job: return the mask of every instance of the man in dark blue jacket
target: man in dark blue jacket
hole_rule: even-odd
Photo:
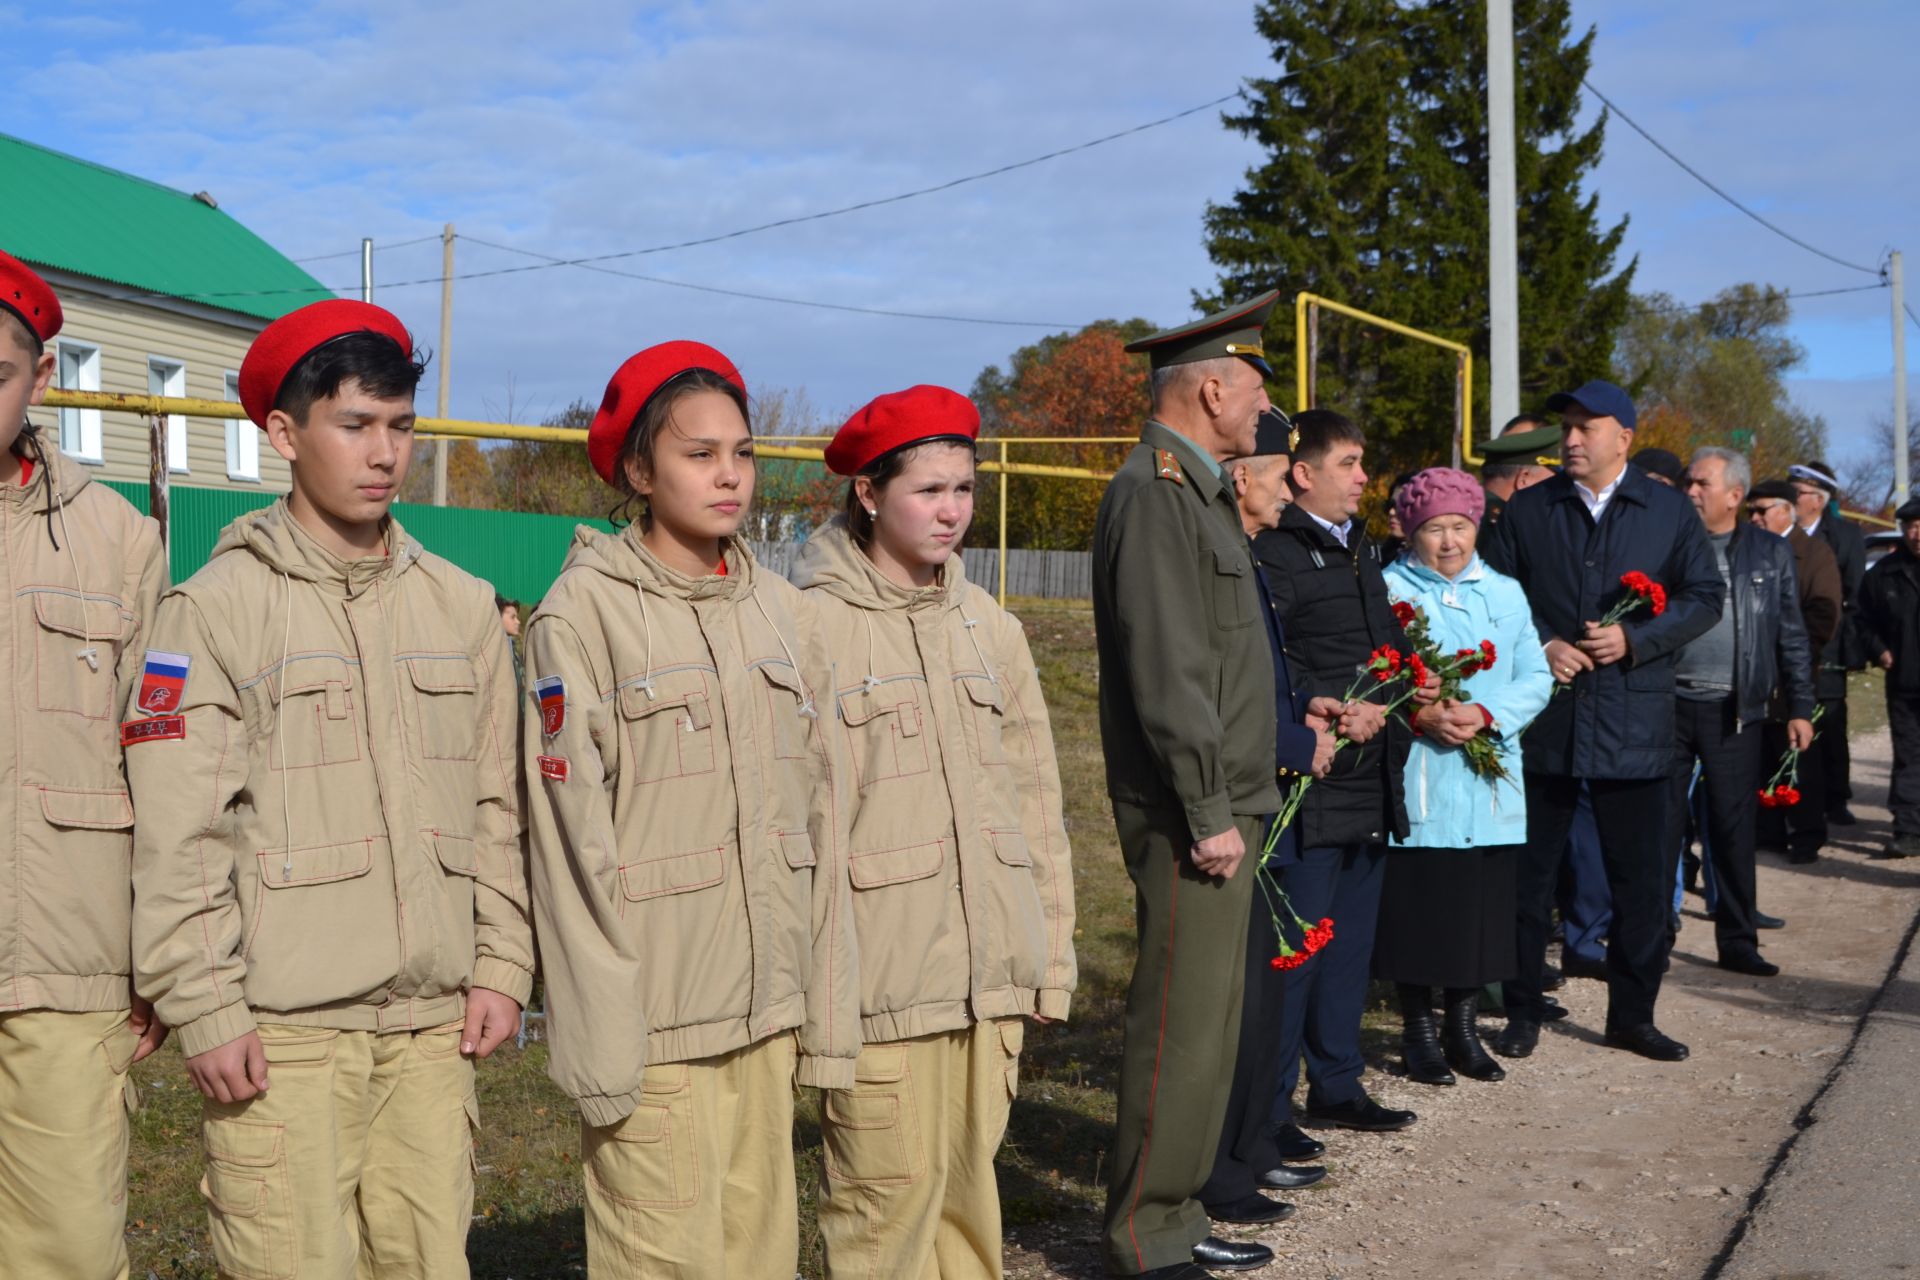
[[[1292,1214],[1291,1206],[1267,1199],[1260,1190],[1293,1190],[1313,1185],[1326,1177],[1324,1167],[1287,1169],[1268,1120],[1280,1073],[1280,1019],[1286,974],[1271,967],[1279,948],[1275,917],[1278,904],[1268,900],[1281,861],[1295,853],[1297,833],[1290,827],[1280,832],[1256,893],[1251,918],[1241,1027],[1232,1085],[1213,1171],[1197,1196],[1213,1220],[1256,1225],[1280,1221]],[[1265,614],[1275,673],[1277,725],[1277,780],[1283,792],[1302,776],[1323,776],[1331,763],[1341,706],[1336,698],[1309,698],[1293,685],[1284,655],[1285,633],[1256,561],[1266,605]],[[1248,538],[1275,526],[1292,497],[1286,480],[1291,422],[1275,409],[1260,418],[1253,456],[1230,461],[1227,466]]]
[[[1556,874],[1583,778],[1591,789],[1614,910],[1608,949],[1607,1042],[1657,1060],[1679,1061],[1688,1048],[1657,1030],[1653,1014],[1668,951],[1668,919],[1678,853],[1668,783],[1675,746],[1674,652],[1717,620],[1726,593],[1693,506],[1683,495],[1626,464],[1637,416],[1629,396],[1610,382],[1594,381],[1548,402],[1564,421],[1563,474],[1514,496],[1484,553],[1491,566],[1516,578],[1527,592],[1551,671],[1564,687],[1524,735],[1528,834],[1518,884],[1518,975],[1504,986],[1509,1022],[1493,1046],[1508,1057],[1525,1057],[1533,1051],[1546,1010],[1542,988],[1550,906]],[[1642,572],[1664,588],[1665,608],[1639,607],[1614,626],[1598,622],[1624,595],[1623,574]]]

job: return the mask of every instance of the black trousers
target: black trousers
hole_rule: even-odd
[[[1607,954],[1609,990],[1608,1028],[1623,1030],[1652,1019],[1669,946],[1668,924],[1677,868],[1678,842],[1671,812],[1671,779],[1666,776],[1648,779],[1588,779],[1613,911]],[[1528,837],[1519,859],[1516,920],[1518,972],[1503,988],[1508,1015],[1542,1021],[1545,1008],[1543,984],[1550,914],[1558,870],[1578,800],[1580,778],[1531,772],[1525,773]]]
[[[1920,698],[1900,696],[1888,693],[1887,706],[1893,749],[1888,806],[1892,813],[1895,837],[1920,836]]]
[[[1279,951],[1267,886],[1256,881],[1250,924],[1239,1040],[1232,1081],[1212,1173],[1196,1196],[1205,1207],[1222,1207],[1259,1192],[1258,1176],[1281,1164],[1269,1121],[1281,1068],[1281,1013],[1287,975],[1270,964]],[[1240,873],[1249,874],[1253,855]]]
[[[1672,778],[1671,813],[1684,814],[1695,760],[1700,762],[1704,792],[1704,834],[1716,888],[1715,927],[1717,947],[1722,956],[1757,950],[1756,910],[1755,827],[1758,811],[1756,792],[1760,778],[1763,725],[1751,723],[1735,733],[1735,709],[1731,698],[1708,702],[1676,698],[1676,749]]]
[[[1846,808],[1853,795],[1850,777],[1850,755],[1846,698],[1822,699],[1821,703],[1826,709],[1821,721],[1818,738],[1808,754],[1818,754],[1824,785],[1823,812],[1833,815]]]

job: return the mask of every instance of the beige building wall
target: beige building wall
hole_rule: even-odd
[[[66,322],[53,347],[97,348],[98,390],[112,393],[148,395],[151,358],[183,364],[186,397],[232,401],[228,375],[236,375],[248,346],[265,321],[168,299],[122,301],[119,288],[49,271],[49,279],[60,295]],[[170,484],[198,487],[286,492],[290,482],[286,463],[266,445],[264,434],[243,418],[236,423],[256,444],[258,480],[236,478],[228,473],[228,419],[186,418],[187,454],[185,468],[173,467]],[[146,419],[127,413],[100,413],[100,460],[81,457],[102,479],[146,484],[149,478],[149,435]],[[60,440],[59,411],[44,406],[31,410],[28,418],[42,428],[49,443]],[[56,386],[66,366],[56,365]]]

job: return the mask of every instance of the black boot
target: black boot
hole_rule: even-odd
[[[1432,988],[1403,983],[1398,985],[1403,1021],[1402,1049],[1408,1078],[1420,1083],[1435,1085],[1454,1085],[1457,1079],[1448,1068],[1439,1043],[1432,1008]]]
[[[1475,1018],[1479,994],[1477,990],[1448,988],[1446,994],[1444,1042],[1445,1060],[1460,1074],[1476,1080],[1493,1081],[1504,1079],[1505,1072],[1486,1052],[1479,1037]]]

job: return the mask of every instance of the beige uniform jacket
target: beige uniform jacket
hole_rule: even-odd
[[[940,585],[915,592],[880,575],[837,518],[808,539],[795,580],[818,606],[829,649],[838,663],[831,729],[846,737],[856,793],[848,815],[848,862],[861,963],[862,1036],[868,1042],[892,1041],[961,1028],[976,1020],[1021,1014],[1065,1019],[1076,978],[1073,878],[1048,713],[1022,625],[981,589],[967,582],[958,555],[948,562]]]
[[[593,1125],[616,1124],[638,1104],[645,1066],[713,1057],[798,1027],[801,1084],[850,1087],[858,1048],[855,959],[843,860],[834,840],[845,776],[820,725],[832,676],[811,604],[733,541],[725,553],[728,575],[689,579],[665,567],[642,546],[635,528],[616,536],[580,528],[564,569],[526,629],[529,718],[524,730],[536,915],[545,985],[553,1078]]]
[[[284,500],[229,525],[205,568],[161,599],[149,647],[189,661],[179,708],[154,713],[137,687],[127,705],[128,771],[140,816],[135,839],[133,937],[137,982],[191,1057],[245,1035],[259,1021],[392,1033],[434,1026],[463,1017],[466,990],[485,986],[525,1003],[531,988],[533,958],[521,823],[514,672],[489,586],[429,553],[393,522],[385,555],[345,563],[318,545],[291,517]]]
[[[0,707],[0,802],[6,834],[0,867],[0,1012],[32,1009],[103,1013],[129,1007],[132,811],[121,763],[118,716],[130,682],[138,677],[143,631],[166,584],[167,569],[157,526],[63,455],[50,452],[50,469],[37,467],[26,486],[0,485],[0,538],[4,539],[5,658],[10,672]]]

